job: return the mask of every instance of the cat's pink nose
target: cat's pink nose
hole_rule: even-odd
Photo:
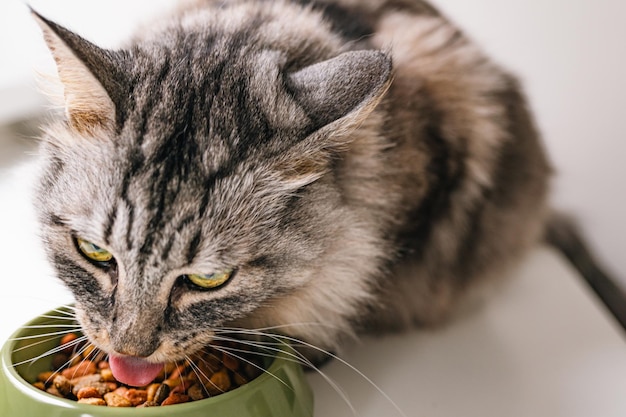
[[[123,346],[123,347],[115,349],[115,353],[124,356],[128,356],[140,358],[144,358],[149,356],[155,351],[151,349],[141,349],[135,346]]]
[[[115,352],[121,355],[142,358],[150,356],[159,346],[159,341],[151,328],[143,328],[140,326],[130,326],[122,328],[114,326],[109,332],[109,336],[112,347]]]
[[[124,303],[118,299],[120,305],[112,319],[108,330],[110,343],[112,350],[122,355],[143,358],[147,357],[157,350],[160,344],[160,321],[161,315],[154,312],[144,306],[136,306],[134,309],[131,302]]]

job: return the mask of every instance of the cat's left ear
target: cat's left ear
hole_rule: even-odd
[[[344,118],[344,124],[355,124],[367,116],[380,100],[390,85],[392,74],[392,63],[391,58],[387,53],[377,50],[362,50],[343,53],[331,59],[311,65],[287,76],[287,85],[296,100],[307,113],[313,124],[313,128],[317,129]]]
[[[70,126],[77,131],[82,133],[91,131],[95,128],[113,129],[116,121],[116,105],[114,99],[119,88],[119,81],[112,78],[119,72],[116,66],[115,53],[100,48],[61,26],[45,18],[31,9],[32,14],[42,30],[48,47],[52,54],[57,66],[58,75],[63,86],[66,112]]]
[[[342,149],[344,144],[352,139],[351,135],[354,130],[364,119],[368,117],[384,96],[392,81],[392,59],[387,53],[377,50],[348,51],[335,57],[303,68],[286,76],[286,86],[296,101],[306,113],[310,122],[308,128],[314,132],[290,148],[283,156],[278,168],[285,180],[284,184],[290,189],[296,189],[317,180],[327,171],[331,159],[329,151]]]

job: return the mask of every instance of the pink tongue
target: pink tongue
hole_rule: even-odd
[[[144,386],[153,381],[162,369],[164,365],[161,363],[154,364],[138,357],[110,355],[109,360],[109,365],[114,376],[118,381],[131,386]]]

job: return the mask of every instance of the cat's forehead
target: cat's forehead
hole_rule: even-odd
[[[212,160],[224,162],[225,158],[242,158],[269,147],[273,152],[303,138],[308,132],[309,118],[285,89],[281,74],[284,58],[276,51],[255,50],[244,53],[240,50],[228,52],[228,48],[217,46],[204,46],[201,55],[191,50],[170,50],[168,45],[161,45],[137,56],[132,75],[133,81],[132,93],[124,104],[127,108],[121,131],[121,139],[139,145],[142,152],[150,154],[163,153],[163,148],[184,143],[190,152],[205,154],[205,164]]]

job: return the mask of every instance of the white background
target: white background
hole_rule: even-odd
[[[621,0],[439,0],[435,3],[500,62],[520,76],[524,83],[557,173],[553,195],[554,205],[568,210],[578,217],[600,257],[626,285],[626,224],[623,215],[626,210],[623,181],[626,177],[626,80],[626,23],[626,2]],[[40,107],[44,101],[36,92],[32,68],[50,70],[51,62],[37,28],[30,18],[26,6],[19,0],[1,0],[0,9],[0,123]],[[173,0],[109,0],[105,1],[61,0],[32,0],[28,3],[42,13],[104,46],[113,46],[130,33],[137,22],[144,21]],[[0,156],[7,151],[0,137]]]
[[[553,417],[626,416],[626,360],[623,332],[599,302],[555,253],[541,248],[533,252],[489,302],[438,330],[412,332],[387,338],[365,339],[361,344],[347,349],[342,356],[379,385],[410,416],[548,416]],[[501,62],[522,77],[559,175],[554,182],[554,202],[578,215],[602,258],[622,277],[626,277],[626,259],[620,254],[626,246],[622,179],[625,175],[624,115],[626,60],[624,54],[626,3],[621,0],[440,0],[438,5]],[[33,83],[33,67],[51,70],[51,62],[38,29],[19,0],[0,0],[0,283],[0,341],[4,341],[15,328],[33,316],[71,300],[71,296],[53,278],[40,247],[27,185],[33,173],[30,154],[35,150],[27,137],[16,141],[1,125],[45,106]],[[108,0],[99,2],[79,0],[30,0],[32,7],[104,46],[113,46],[128,34],[133,26],[172,1],[158,0]],[[324,370],[345,389],[361,417],[398,415],[387,400],[353,371],[335,361]],[[308,376],[315,392],[317,416],[353,416],[336,392],[319,376]]]

